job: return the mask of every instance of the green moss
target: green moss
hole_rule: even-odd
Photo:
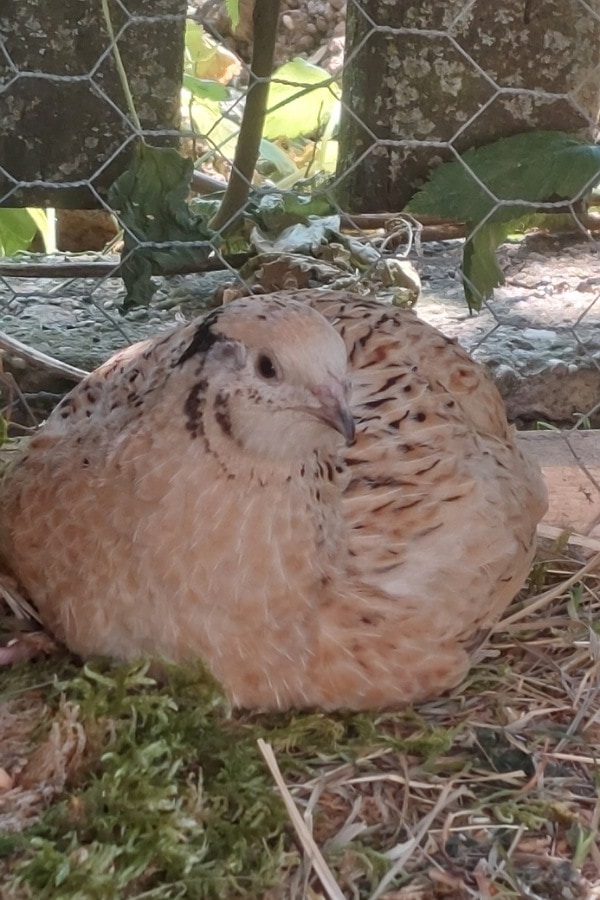
[[[493,797],[488,800],[495,820],[503,824],[518,825],[524,825],[529,831],[535,831],[544,827],[548,821],[552,821],[553,817],[551,806],[543,801],[528,797],[516,798],[514,796],[499,803],[493,803]],[[507,840],[511,840],[514,835],[509,832]]]
[[[452,746],[452,733],[434,727],[412,711],[384,714],[232,714],[219,689],[202,670],[168,670],[167,684],[157,684],[143,664],[112,668],[100,660],[81,668],[66,657],[12,669],[4,698],[38,687],[49,709],[39,728],[47,730],[61,703],[77,706],[87,740],[85,766],[62,799],[55,801],[35,826],[1,844],[0,852],[10,863],[10,881],[48,900],[82,900],[113,897],[192,898],[258,897],[278,885],[300,862],[285,809],[256,743],[260,736],[272,744],[283,772],[292,782],[326,763],[354,762],[379,751],[394,750],[432,760]],[[380,874],[384,859],[367,846],[352,845],[368,883]]]
[[[16,878],[31,888],[34,895],[49,899],[124,897],[150,892],[150,896],[189,897],[255,896],[279,879],[286,814],[258,750],[253,732],[237,726],[218,690],[195,672],[173,677],[168,687],[158,687],[141,666],[110,670],[89,666],[69,681],[55,681],[49,693],[80,705],[80,719],[95,748],[82,784],[48,810],[40,822],[26,833],[28,850],[15,868]]]

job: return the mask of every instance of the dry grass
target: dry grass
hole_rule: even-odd
[[[569,900],[600,897],[599,797],[600,717],[600,562],[598,541],[548,530],[523,598],[512,606],[465,683],[451,695],[415,709],[395,713],[267,716],[231,714],[218,690],[202,674],[174,672],[168,685],[155,684],[143,666],[107,670],[101,663],[84,667],[63,652],[4,669],[0,697],[0,879],[5,900],[111,898],[235,897],[417,900],[436,898],[519,898]],[[0,600],[0,638],[26,626],[9,583]]]
[[[541,560],[532,571],[531,587],[539,590],[514,607],[499,625],[485,658],[453,696],[422,706],[414,720],[412,740],[424,726],[448,737],[448,751],[432,755],[381,748],[349,762],[329,761],[312,774],[280,788],[301,812],[302,827],[294,826],[305,851],[305,870],[296,874],[294,897],[310,896],[311,865],[315,871],[311,840],[336,859],[335,868],[320,876],[321,890],[314,883],[315,896],[384,898],[398,900],[439,897],[600,898],[599,798],[600,718],[600,584],[597,555],[585,566],[578,552],[595,542],[573,536],[564,551]],[[374,848],[386,860],[385,871],[367,889],[354,864],[356,839]],[[410,739],[405,716],[398,723],[386,716],[380,728],[401,739]]]

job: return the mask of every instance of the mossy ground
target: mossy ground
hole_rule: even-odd
[[[513,607],[466,683],[451,695],[413,710],[390,713],[252,715],[232,712],[214,684],[200,671],[171,670],[162,684],[149,676],[146,663],[114,668],[99,660],[84,666],[64,653],[0,671],[0,765],[8,776],[0,801],[0,895],[7,900],[76,900],[120,898],[317,898],[335,895],[314,873],[302,837],[297,835],[256,741],[261,738],[271,745],[288,788],[324,856],[333,883],[344,897],[407,900],[434,898],[600,898],[600,851],[598,847],[600,727],[599,578],[557,548],[531,575],[530,592],[547,591],[525,614],[530,598]],[[561,585],[574,571],[576,584]]]

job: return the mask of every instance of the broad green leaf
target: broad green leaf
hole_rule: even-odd
[[[263,132],[264,137],[274,139],[284,136],[291,139],[309,133],[326,124],[338,99],[331,86],[319,87],[324,82],[330,82],[330,76],[328,72],[297,57],[279,68],[273,74],[269,92],[268,109]],[[293,84],[277,83],[279,79]]]
[[[504,274],[498,264],[495,253],[499,245],[505,241],[513,234],[522,233],[534,228],[543,228],[553,231],[568,230],[573,224],[572,216],[565,214],[528,213],[517,220],[502,220],[491,217],[466,240],[463,250],[462,270],[464,277],[465,296],[470,310],[480,311],[483,301],[491,298],[494,288],[504,283]]]
[[[36,217],[31,214],[31,210],[24,208],[0,208],[0,256],[11,256],[20,251],[29,249],[38,228]]]
[[[127,291],[125,310],[135,305],[147,305],[153,293],[151,278],[152,274],[166,274],[205,260],[214,247],[209,242],[212,235],[204,218],[191,212],[187,200],[193,168],[192,159],[182,157],[174,148],[155,148],[141,143],[135,150],[130,166],[111,187],[108,198],[111,206],[119,212],[124,228],[124,243],[121,272]],[[140,242],[206,241],[202,246],[138,247]]]
[[[201,79],[188,74],[184,74],[183,79],[183,86],[193,94],[195,98],[208,99],[214,101],[222,101],[228,99],[228,92],[226,87],[216,82],[205,79]]]
[[[416,215],[430,214],[465,222],[470,229],[477,229],[465,244],[463,258],[466,298],[471,309],[479,309],[483,300],[490,297],[495,287],[502,282],[502,274],[495,259],[495,249],[512,232],[542,223],[562,227],[564,217],[539,213],[544,203],[577,200],[589,192],[600,176],[600,147],[562,132],[536,131],[505,138],[483,147],[467,151],[460,161],[446,163],[434,170],[429,181],[408,204],[406,211]]]
[[[505,138],[480,148],[469,150],[462,156],[462,160],[444,164],[435,169],[427,183],[408,204],[407,211],[417,214],[433,214],[474,224],[482,220],[497,205],[497,201],[524,201],[528,203],[577,199],[585,188],[593,186],[594,179],[600,179],[600,147],[561,132],[536,131]],[[511,205],[498,208],[497,213],[508,219],[515,219],[532,208],[527,206]]]

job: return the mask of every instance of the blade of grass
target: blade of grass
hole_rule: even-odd
[[[586,575],[594,571],[600,564],[600,553],[597,553],[586,565],[569,578],[543,593],[521,609],[506,618],[499,621],[493,629],[494,632],[501,631],[507,626],[519,621],[534,612],[542,608],[558,597],[580,581]]]
[[[327,895],[330,900],[345,900],[344,895],[340,889],[319,849],[296,806],[292,797],[283,779],[271,745],[259,738],[257,742],[260,750],[270,770],[274,780],[282,796],[283,801],[293,826],[305,852],[316,872]]]

